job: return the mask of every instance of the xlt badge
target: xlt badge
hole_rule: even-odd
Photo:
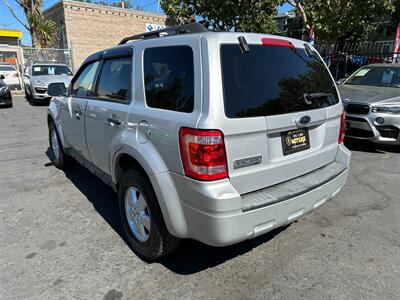
[[[236,160],[234,162],[234,169],[241,168],[254,165],[259,164],[262,162],[262,157],[261,155],[259,156],[255,156],[247,158]]]

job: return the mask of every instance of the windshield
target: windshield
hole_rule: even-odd
[[[72,73],[67,66],[57,65],[34,65],[32,69],[32,74],[33,76],[50,75],[67,75],[72,76]]]
[[[16,71],[16,69],[12,66],[4,65],[0,65],[0,71]]]
[[[396,87],[400,87],[400,67],[382,66],[367,66],[360,69],[353,74],[345,83],[346,84],[356,85],[379,86]]]
[[[225,110],[227,117],[233,118],[275,115],[326,107],[338,103],[338,97],[335,85],[327,69],[318,58],[308,56],[304,49],[292,49],[285,47],[257,45],[250,45],[250,52],[243,54],[238,44],[230,45],[221,45],[221,56]]]

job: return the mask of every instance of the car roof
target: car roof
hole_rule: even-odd
[[[68,65],[60,63],[43,62],[34,62],[36,63],[32,64],[32,66],[41,65],[49,65],[54,66],[52,65],[61,66],[67,66],[68,68]]]
[[[287,37],[267,34],[254,33],[238,32],[220,32],[206,31],[208,32],[196,33],[189,33],[172,35],[168,35],[155,38],[140,39],[129,42],[111,47],[94,53],[87,58],[84,62],[91,61],[98,58],[104,53],[108,51],[116,50],[121,49],[128,49],[134,46],[153,44],[156,41],[166,41],[166,39],[173,41],[179,40],[196,39],[205,38],[208,40],[214,40],[218,41],[227,36],[236,38],[240,36],[244,36],[246,38],[253,39],[258,38],[261,42],[261,38],[267,37],[272,38],[283,39],[291,42],[295,45],[300,47],[304,47],[305,41],[300,40]]]
[[[400,68],[400,64],[398,63],[372,63],[374,64],[370,64],[363,66],[366,67],[391,67]]]

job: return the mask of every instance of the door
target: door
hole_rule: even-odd
[[[98,82],[94,96],[87,102],[85,120],[86,136],[89,153],[93,164],[107,174],[110,174],[110,156],[121,147],[124,133],[126,127],[129,104],[131,100],[132,60],[132,49],[126,49],[130,51],[121,56],[120,52],[116,58],[109,53],[109,57],[104,59],[99,76]]]
[[[89,97],[93,94],[93,90],[99,65],[98,60],[85,66],[78,72],[78,76],[71,84],[70,94],[67,98],[65,103],[64,103],[61,116],[63,132],[67,147],[71,148],[78,154],[87,159],[89,159],[86,143],[84,126],[85,128],[85,121],[84,119],[87,102]]]

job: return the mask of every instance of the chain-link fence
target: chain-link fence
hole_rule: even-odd
[[[35,48],[23,47],[23,55],[24,59],[23,64],[24,71],[25,73],[33,63],[43,62],[60,63],[68,65],[71,70],[74,69],[72,57],[72,49],[67,49],[45,48]]]

